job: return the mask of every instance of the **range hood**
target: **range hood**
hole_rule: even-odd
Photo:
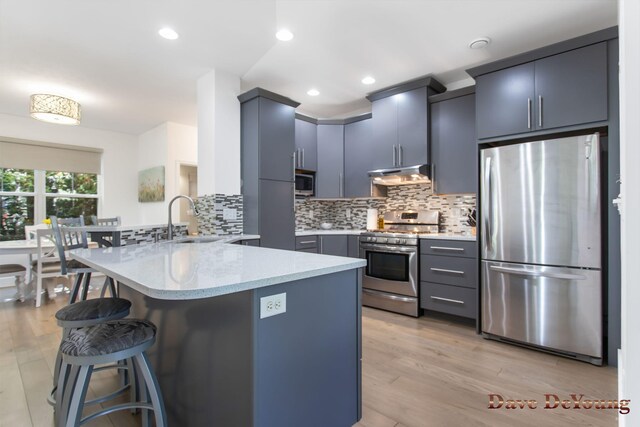
[[[413,166],[387,169],[381,169],[370,171],[368,173],[372,180],[372,184],[387,186],[391,186],[413,184],[426,184],[432,182],[432,170],[431,165],[427,164]]]

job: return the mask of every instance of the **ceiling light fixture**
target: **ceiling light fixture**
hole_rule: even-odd
[[[370,76],[365,76],[361,81],[363,84],[368,85],[375,83],[375,79],[374,78]]]
[[[317,96],[321,93],[316,89],[311,89],[307,91],[307,94],[310,96]]]
[[[473,40],[468,44],[469,48],[474,49],[481,49],[486,47],[491,43],[491,39],[488,37],[482,37]]]
[[[289,41],[293,39],[293,33],[287,29],[282,28],[275,35],[278,40],[283,41]]]
[[[81,107],[79,103],[73,100],[55,95],[45,94],[35,94],[30,96],[30,115],[35,119],[51,123],[71,125],[79,125],[81,117]]]
[[[164,38],[170,40],[174,40],[178,39],[179,36],[177,32],[170,28],[166,27],[161,29],[158,32],[159,35]]]

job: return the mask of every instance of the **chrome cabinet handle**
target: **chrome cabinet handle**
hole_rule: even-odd
[[[538,126],[541,127],[542,127],[542,107],[543,99],[541,95],[539,95],[538,98]]]
[[[518,275],[536,277],[543,277],[560,279],[575,280],[584,280],[587,278],[582,275],[563,273],[558,273],[548,272],[529,270],[514,268],[495,266],[490,266],[490,269],[502,273]]]
[[[303,241],[297,242],[300,244],[304,244],[317,243],[317,241],[315,240],[311,241]]]
[[[461,304],[464,305],[464,301],[456,300],[447,298],[432,296],[430,296],[431,299],[436,300],[448,302],[457,304]]]
[[[527,128],[530,129],[531,129],[531,118],[532,102],[531,98],[527,98]]]
[[[303,147],[301,150],[301,168],[304,168],[305,166],[305,150]]]
[[[292,157],[292,170],[293,176],[292,178],[295,183],[296,168],[297,164],[297,150],[293,152]]]
[[[402,145],[398,144],[398,166],[402,166],[403,164],[403,149]]]
[[[448,247],[434,246],[430,246],[430,249],[437,250],[457,251],[459,251],[461,252],[465,250],[462,248]]]
[[[344,197],[344,181],[343,174],[341,173],[339,173],[339,197]]]
[[[430,268],[431,271],[438,272],[446,273],[463,275],[465,274],[464,271],[452,270],[448,269],[434,268]]]
[[[319,253],[322,254],[323,254],[323,236],[319,236]]]
[[[392,154],[393,160],[393,165],[394,167],[397,166],[397,157],[396,146],[394,143],[393,148],[393,156]]]

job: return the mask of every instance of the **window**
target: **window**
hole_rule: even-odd
[[[63,218],[84,216],[86,224],[91,224],[91,215],[97,215],[98,209],[98,174],[0,168],[0,189],[1,207],[0,240],[7,240],[24,239],[24,226],[36,224],[53,215]]]

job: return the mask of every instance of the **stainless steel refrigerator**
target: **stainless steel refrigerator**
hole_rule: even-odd
[[[481,204],[480,221],[481,233],[482,331],[485,336],[531,346],[597,364],[602,364],[603,333],[601,267],[600,158],[599,133],[489,148],[481,150]]]

